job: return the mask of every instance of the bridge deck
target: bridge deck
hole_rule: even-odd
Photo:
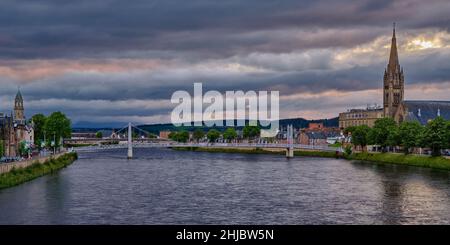
[[[200,147],[223,148],[277,148],[286,149],[290,147],[297,149],[317,150],[324,151],[337,151],[342,152],[342,148],[325,146],[315,145],[291,144],[266,144],[254,143],[256,144],[248,143],[216,143],[212,144],[206,143],[181,143],[169,142],[149,143],[133,142],[133,148],[161,148],[184,147]],[[94,152],[103,150],[114,149],[124,149],[128,148],[128,144],[114,144],[110,145],[101,145],[80,147],[74,148],[75,151],[80,152]]]

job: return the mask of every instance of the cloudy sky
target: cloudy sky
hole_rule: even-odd
[[[74,123],[120,123],[124,122],[149,123],[169,122],[171,111],[175,105],[170,103],[171,94],[177,90],[193,91],[193,82],[202,82],[205,90],[280,90],[281,117],[302,117],[312,119],[338,116],[339,112],[355,107],[364,107],[368,104],[381,103],[381,88],[383,72],[387,63],[393,21],[397,23],[400,63],[404,67],[406,84],[405,99],[450,100],[450,2],[446,0],[426,1],[418,0],[298,1],[229,0],[225,1],[195,0],[164,1],[140,0],[127,1],[109,0],[52,1],[47,0],[1,0],[0,5],[0,111],[7,112],[12,109],[13,99],[19,85],[24,97],[27,117],[39,112],[48,113],[59,109],[69,115]]]

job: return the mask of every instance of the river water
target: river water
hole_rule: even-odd
[[[68,167],[54,174],[45,176],[12,188],[0,190],[0,224],[450,224],[450,172],[402,166],[373,164],[335,159],[300,157],[289,159],[276,155],[230,154],[173,151],[169,149],[135,149],[135,159],[126,160],[126,150],[119,150],[79,154],[79,159]]]

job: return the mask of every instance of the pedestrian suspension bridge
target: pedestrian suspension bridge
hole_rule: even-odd
[[[133,148],[163,148],[186,147],[224,148],[242,148],[279,149],[286,149],[286,157],[290,158],[294,157],[294,150],[296,149],[336,152],[342,152],[342,148],[317,145],[307,145],[294,143],[294,132],[292,124],[287,126],[287,138],[286,143],[200,143],[183,143],[171,141],[146,140],[140,139],[133,139],[133,128],[145,134],[150,134],[146,131],[129,123],[129,124],[116,132],[116,134],[127,130],[127,141],[120,141],[116,144],[101,144],[74,148],[74,151],[79,152],[96,152],[105,150],[122,149],[127,149],[127,158],[133,158]]]

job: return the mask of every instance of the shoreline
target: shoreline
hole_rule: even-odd
[[[450,159],[441,156],[437,157],[412,155],[406,155],[399,153],[354,153],[348,156],[346,155],[338,155],[334,152],[299,150],[294,151],[294,156],[316,157],[333,158],[343,159],[351,161],[363,161],[378,164],[388,164],[408,166],[427,168],[441,170],[450,171]],[[220,153],[231,153],[254,154],[268,154],[285,155],[285,150],[275,149],[269,150],[257,148],[225,148],[215,147],[211,148],[205,147],[173,147],[172,150],[201,152]]]
[[[211,147],[213,148],[207,147],[173,147],[170,149],[181,151],[207,152],[214,153],[230,153],[253,154],[264,154],[281,155],[285,155],[285,149],[273,148],[264,149],[258,148],[231,148]],[[336,152],[315,151],[311,150],[307,151],[308,150],[294,151],[294,156],[322,157],[331,158],[345,158],[341,155],[337,155]]]
[[[0,190],[3,189],[19,185],[37,178],[57,171],[61,169],[66,167],[74,162],[78,157],[76,152],[72,152],[70,153],[66,153],[56,158],[50,158],[43,162],[39,162],[39,160],[35,160],[32,164],[26,167],[20,167],[18,168],[14,167],[8,172],[0,174]]]

